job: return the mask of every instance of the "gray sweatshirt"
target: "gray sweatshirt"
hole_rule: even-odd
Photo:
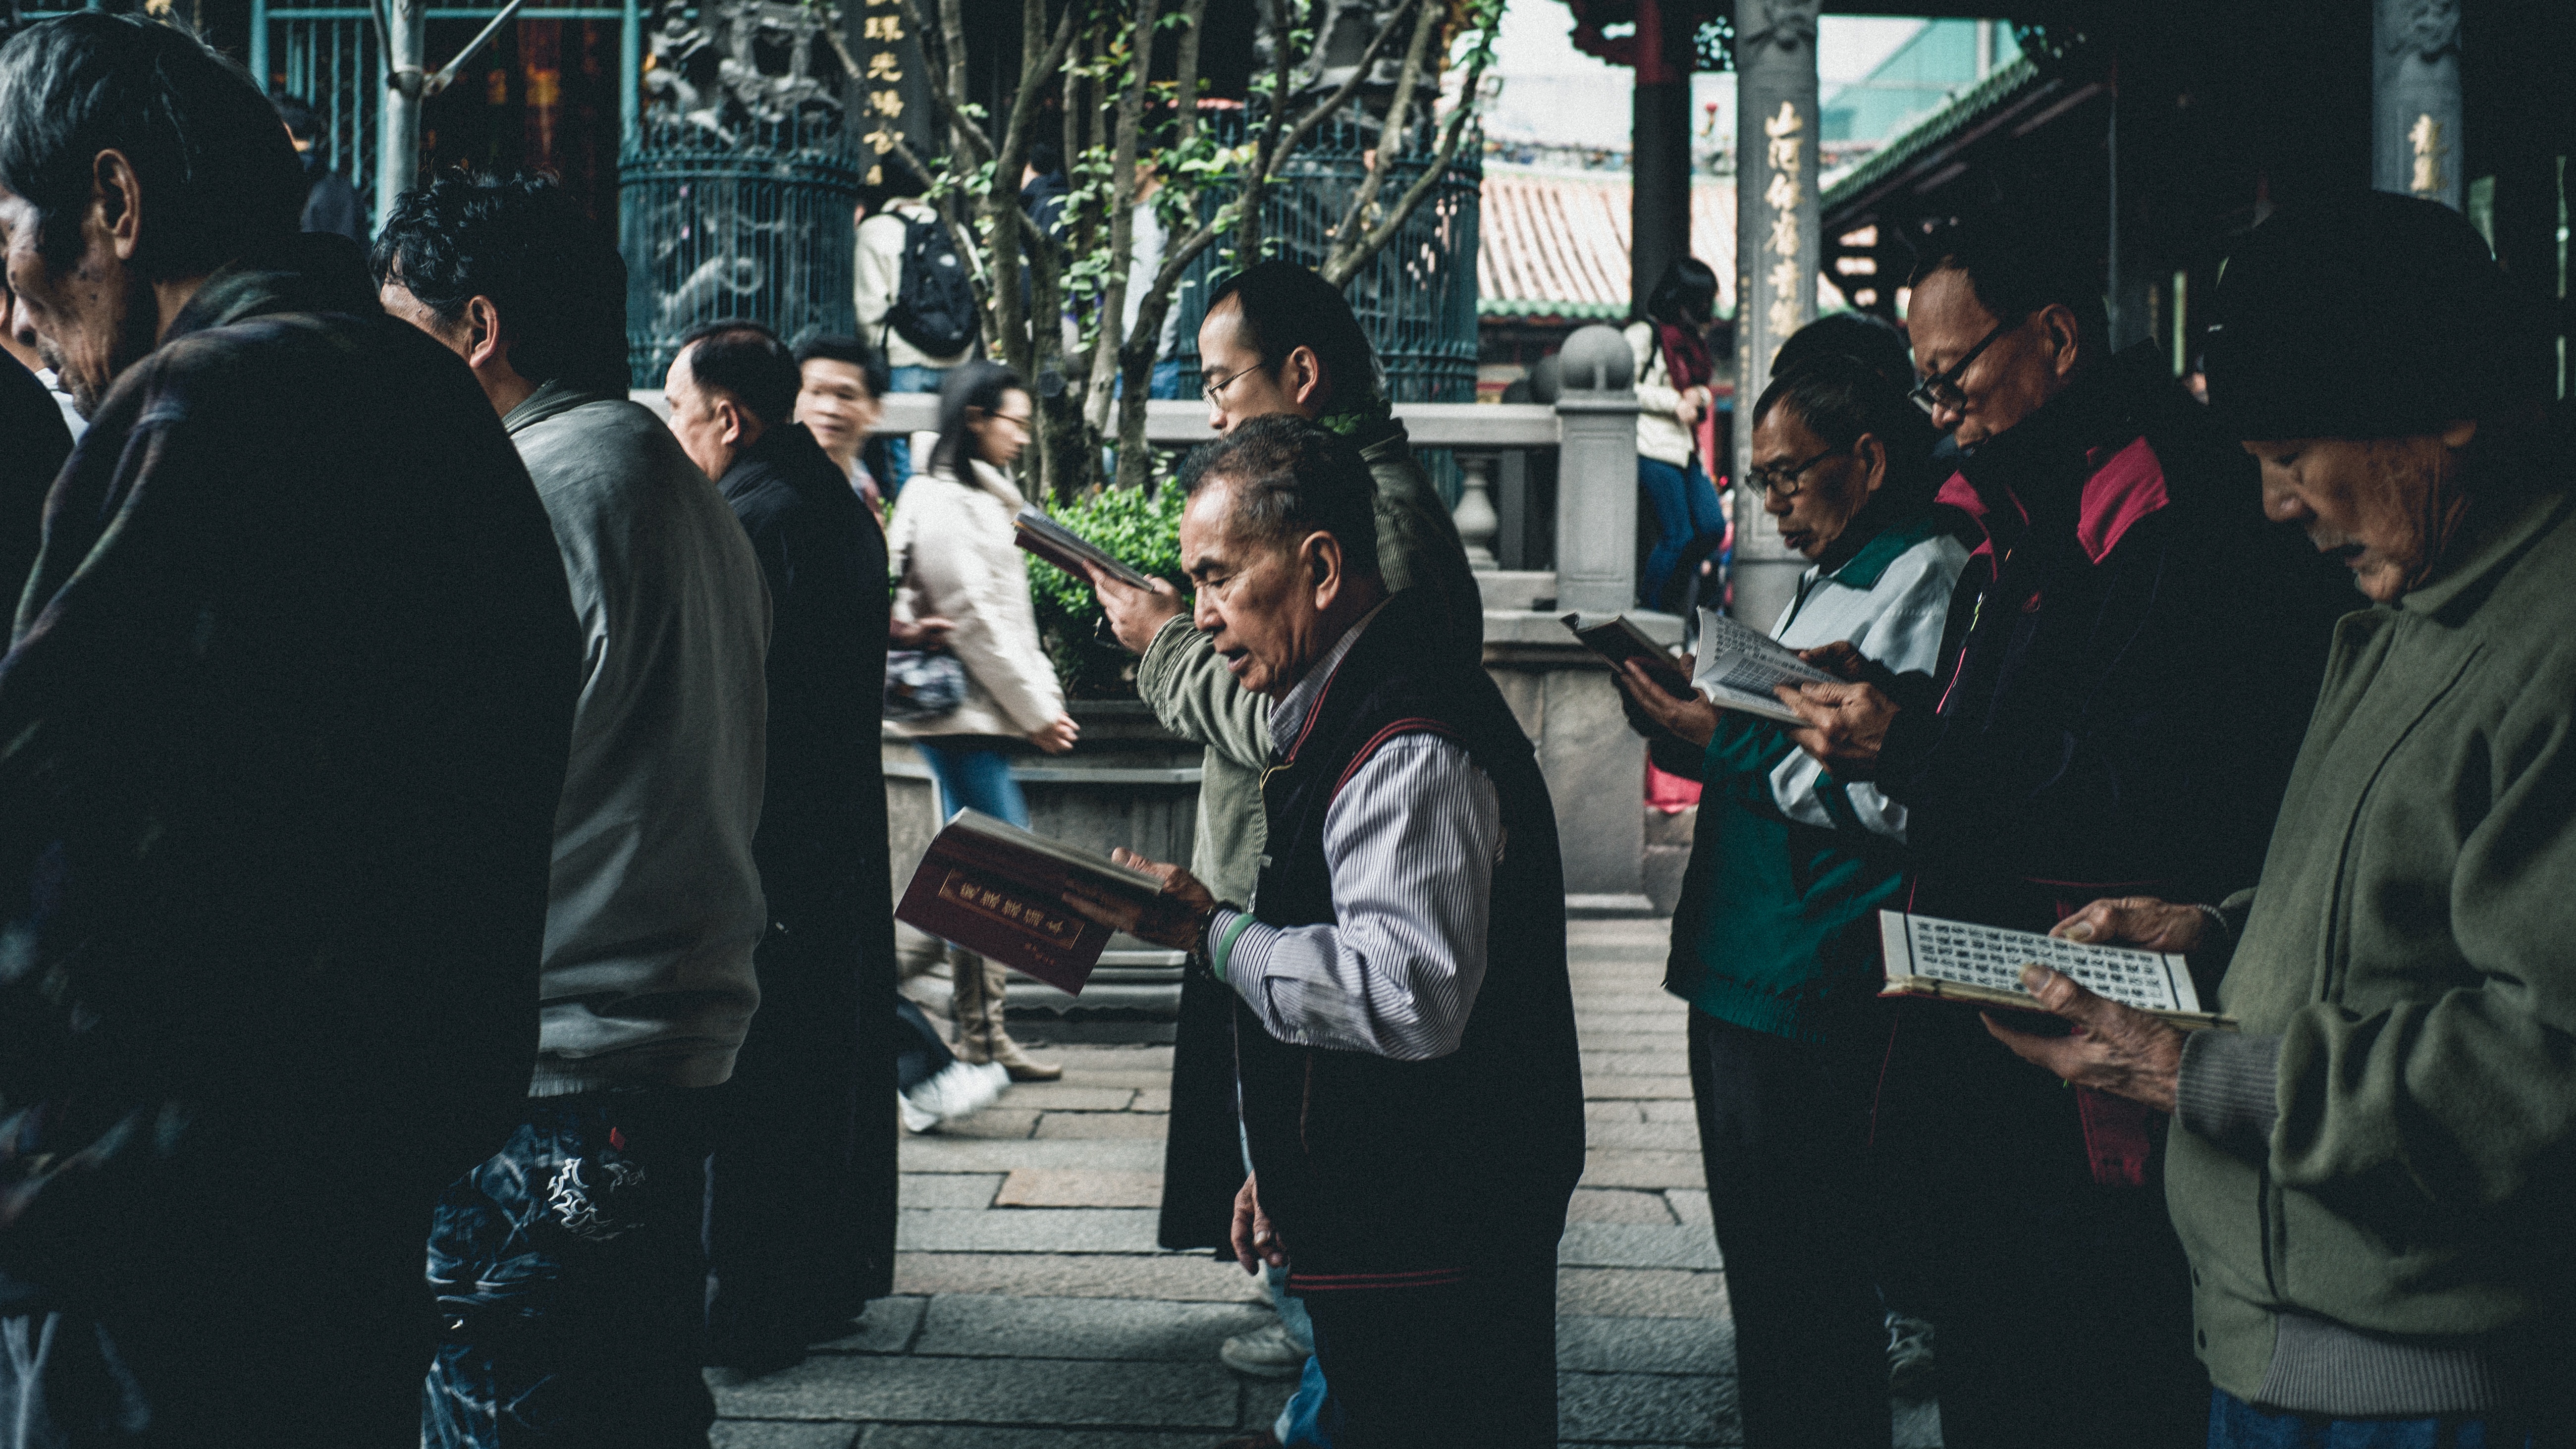
[[[542,1096],[629,1085],[707,1086],[726,1081],[759,996],[752,954],[766,927],[765,904],[750,849],[762,802],[769,598],[757,560],[731,510],[658,418],[625,399],[548,385],[504,418],[552,523],[586,642],[585,667],[556,825],[541,979],[541,1041],[531,1094]]]

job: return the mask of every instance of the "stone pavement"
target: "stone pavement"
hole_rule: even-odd
[[[995,1107],[945,1133],[905,1140],[896,1296],[874,1304],[853,1333],[793,1368],[758,1378],[712,1375],[720,1411],[716,1449],[1199,1449],[1230,1432],[1268,1426],[1291,1386],[1233,1374],[1216,1357],[1220,1342],[1271,1317],[1257,1283],[1232,1264],[1154,1248],[1171,1048],[1062,1045],[1044,1053],[1068,1066],[1062,1083],[1014,1086]],[[1669,923],[1635,920],[1574,922],[1573,972],[1589,1115],[1589,1154],[1561,1251],[1559,1351],[1562,1443],[1645,1448],[1737,1444],[1731,1332],[1696,1144],[1679,1005],[1659,989]],[[1899,1420],[1900,1446],[1938,1446],[1936,1412],[1921,1404]]]

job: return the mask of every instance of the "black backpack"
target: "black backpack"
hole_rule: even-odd
[[[898,291],[886,316],[887,326],[927,356],[942,359],[963,351],[977,335],[977,311],[972,283],[942,220],[906,216]]]

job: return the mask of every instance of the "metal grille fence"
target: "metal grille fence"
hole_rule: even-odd
[[[1394,402],[1471,402],[1475,400],[1481,136],[1471,128],[1440,180],[1394,238],[1356,273],[1345,294],[1383,364],[1388,397]],[[1319,267],[1331,248],[1331,232],[1366,176],[1367,154],[1377,143],[1376,130],[1339,118],[1320,127],[1285,165],[1264,201],[1264,231],[1276,256]],[[1200,380],[1196,337],[1211,287],[1242,264],[1221,246],[1208,249],[1193,265],[1176,306],[1181,315],[1176,351],[1182,365],[1183,397],[1194,396]],[[1428,121],[1422,121],[1391,168],[1378,195],[1389,205],[1427,171],[1437,143]],[[1435,483],[1454,500],[1458,481],[1454,461],[1445,450],[1425,450],[1420,457]],[[1232,145],[1262,118],[1238,113],[1219,122]],[[1210,215],[1231,196],[1203,197],[1203,214]]]
[[[629,269],[628,327],[633,386],[660,388],[680,338],[701,323],[738,317],[768,325],[792,345],[815,335],[855,332],[852,217],[862,171],[837,117],[784,122],[732,143],[710,130],[673,124],[652,126],[621,160],[621,249]]]

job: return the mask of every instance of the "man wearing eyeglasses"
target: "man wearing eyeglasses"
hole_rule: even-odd
[[[1197,340],[1210,428],[1227,435],[1251,419],[1288,413],[1318,422],[1352,442],[1374,481],[1378,567],[1389,594],[1413,590],[1451,658],[1478,661],[1482,643],[1482,599],[1448,510],[1413,456],[1405,429],[1383,394],[1377,357],[1342,292],[1307,267],[1277,259],[1245,269],[1217,286]],[[1141,656],[1137,688],[1169,729],[1207,745],[1191,870],[1223,898],[1249,899],[1266,838],[1259,777],[1270,762],[1269,700],[1238,685],[1210,636],[1193,627],[1182,597],[1167,588],[1147,593],[1095,575],[1102,606],[1120,643]],[[1222,1246],[1230,1239],[1236,1193],[1245,1180],[1239,1129],[1232,1108],[1231,1008],[1223,992],[1193,979],[1186,986],[1175,1040],[1174,1091],[1159,1242],[1170,1250]],[[1296,1300],[1279,1296],[1283,1322],[1227,1342],[1223,1357],[1242,1372],[1281,1377],[1297,1376],[1308,1356]],[[1317,1395],[1310,1391],[1281,1418],[1276,1439],[1291,1443]]]
[[[2264,523],[2254,473],[2145,348],[2112,358],[2091,254],[2032,225],[1987,216],[1932,237],[1914,277],[1909,319],[1921,405],[1960,445],[1960,470],[1940,494],[1981,525],[1960,601],[1972,611],[1966,644],[1949,677],[1896,676],[1844,647],[1816,654],[1853,683],[1783,693],[1811,727],[1792,736],[1841,781],[1867,780],[1907,810],[1915,912],[2037,931],[2097,898],[2143,894],[2194,901],[2259,867],[2345,596],[2286,533]],[[1963,1228],[1933,1281],[1945,1441],[1958,1445],[2170,1445],[2199,1437],[2207,1387],[2190,1351],[2189,1276],[2161,1203],[2163,1117],[2127,1101],[2062,1086],[1995,1043],[1975,1016],[1936,1006],[1900,1015],[1879,1100],[1875,1139],[1938,1222]]]

